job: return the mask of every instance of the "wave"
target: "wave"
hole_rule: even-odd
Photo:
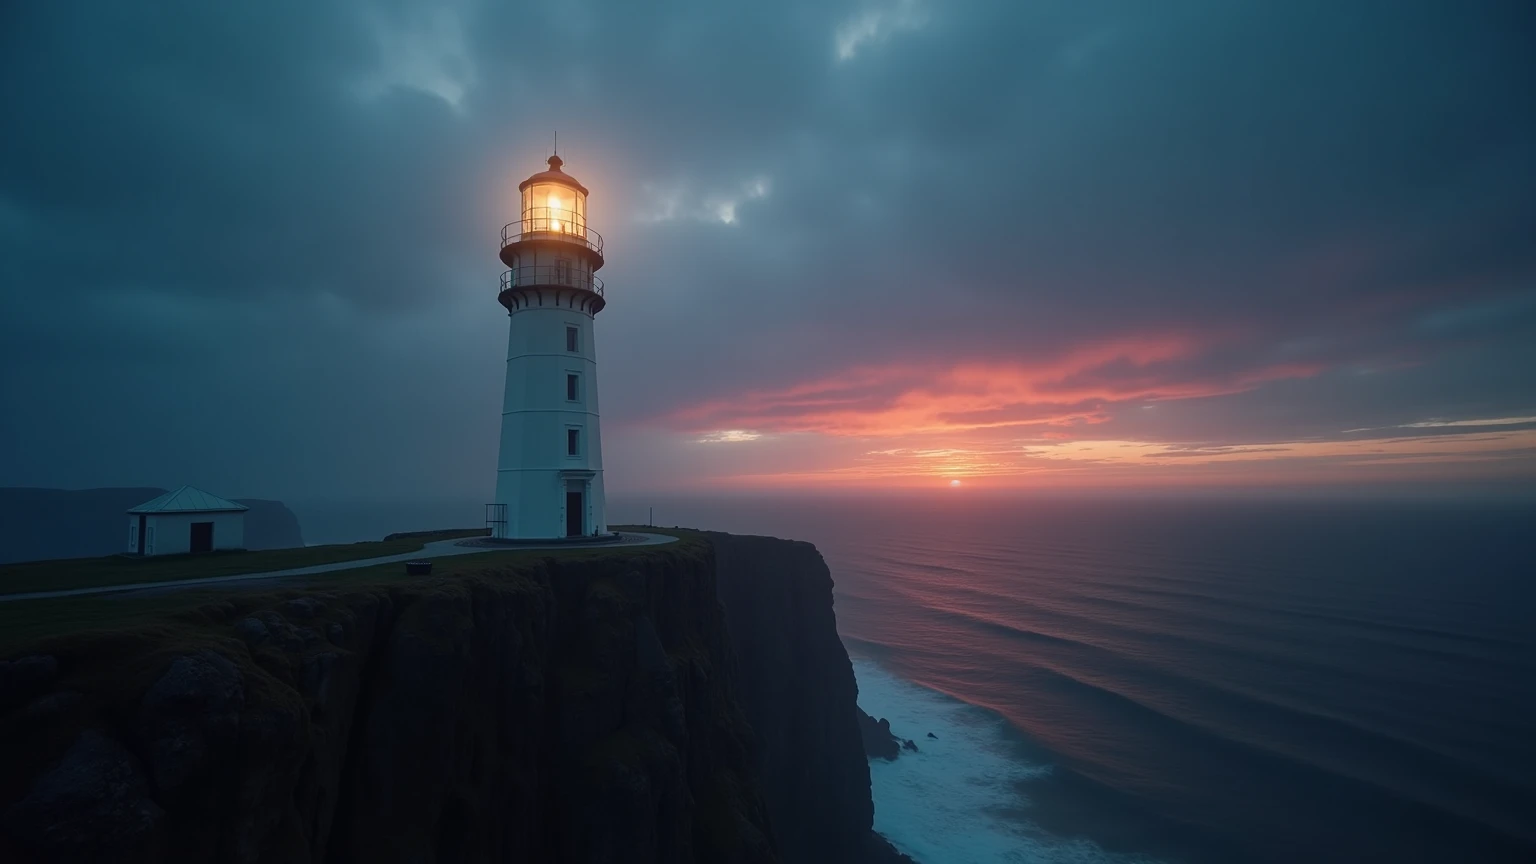
[[[1513,741],[1529,740],[1520,734],[1523,700],[1508,684],[1523,679],[1527,666],[1512,651],[1487,659],[1420,644],[1405,648],[1358,631],[1330,632],[1327,640],[1273,625],[1263,627],[1201,615],[1156,618],[1106,615],[1077,598],[1045,597],[1033,603],[1002,603],[1004,596],[976,586],[893,579],[883,585],[905,608],[881,610],[886,617],[900,612],[900,629],[924,632],[924,653],[968,653],[976,634],[964,635],[950,624],[926,620],[941,616],[1009,638],[1056,638],[1060,662],[1068,666],[1090,665],[1121,679],[1132,678],[1131,671],[1151,672],[1177,686],[1186,682],[1348,725],[1366,734],[1383,736],[1451,761],[1481,761],[1480,770],[1515,781],[1519,778],[1508,762],[1482,760],[1477,750],[1445,741],[1438,717],[1392,711],[1400,692],[1441,690],[1459,712],[1472,714]],[[1344,711],[1336,698],[1317,698],[1343,692],[1383,694],[1384,699],[1354,698]],[[1317,645],[1310,647],[1297,636],[1309,637]]]
[[[1337,661],[1311,660],[1285,648],[1251,638],[1245,643],[1140,626],[1121,620],[1109,620],[1047,604],[1032,604],[1023,617],[1047,619],[1057,627],[1041,627],[1039,619],[1031,626],[971,608],[957,608],[949,602],[896,588],[912,600],[921,603],[925,614],[936,614],[974,625],[1010,638],[1052,642],[1060,646],[1091,652],[1109,663],[1135,665],[1140,672],[1167,677],[1175,683],[1193,683],[1301,713],[1328,717],[1374,735],[1389,734],[1322,709],[1302,705],[1279,697],[1272,691],[1267,694],[1195,674],[1187,666],[1179,667],[1180,655],[1149,654],[1149,642],[1161,648],[1180,648],[1186,658],[1199,651],[1208,654],[1219,653],[1228,660],[1260,665],[1284,662],[1291,673],[1302,672],[1316,677],[1357,678],[1367,677],[1339,668]],[[1399,682],[1406,684],[1422,681],[1422,665]],[[1449,656],[1425,650],[1428,659]],[[1138,637],[1142,642],[1128,645],[1125,637]],[[1379,681],[1384,673],[1379,668],[1371,678]],[[1408,743],[1432,749],[1420,742],[1403,739]],[[957,588],[954,593],[964,594],[973,589]],[[1197,632],[1212,633],[1215,629],[1209,626]],[[978,591],[980,597],[990,596]]]
[[[1054,768],[1020,759],[1011,739],[1016,736],[1002,717],[900,679],[870,661],[853,662],[860,689],[860,706],[873,716],[889,718],[895,731],[920,742],[918,753],[904,752],[896,761],[872,760],[871,778],[876,804],[874,828],[902,851],[927,864],[1150,864],[1158,860],[1148,855],[1112,853],[1087,838],[1055,836],[1027,818],[1030,805],[1021,786],[1050,774]]]
[[[1014,560],[989,556],[986,561],[1017,574],[1039,573],[1054,578],[1070,575],[1072,593],[1044,593],[1028,580],[988,581],[984,589],[965,582],[979,572],[952,565],[939,565],[883,555],[859,567],[892,588],[914,597],[910,589],[942,589],[946,594],[969,593],[994,602],[999,599],[1049,608],[1096,605],[1139,614],[1162,613],[1177,615],[1191,623],[1231,628],[1260,626],[1266,632],[1284,627],[1279,619],[1349,625],[1355,638],[1376,638],[1390,648],[1509,666],[1524,674],[1536,667],[1518,661],[1524,643],[1488,632],[1471,633],[1443,626],[1389,620],[1346,612],[1332,606],[1283,599],[1284,592],[1266,591],[1250,596],[1233,596],[1231,584],[1221,580],[1173,577],[1148,568],[1098,567],[1088,571],[1068,571],[1039,562],[1038,550],[1028,550],[1033,564],[1020,563],[1024,550],[1013,549]],[[913,576],[915,571],[958,577],[939,583]],[[1413,641],[1425,637],[1455,643],[1455,647]],[[1179,589],[1156,587],[1156,583],[1178,584]],[[1210,574],[1219,577],[1229,571],[1219,568]],[[1223,586],[1226,594],[1212,590],[1213,584]],[[1096,616],[1084,615],[1087,620],[1102,623]],[[1124,578],[1113,578],[1117,568]],[[945,556],[956,563],[961,558]]]

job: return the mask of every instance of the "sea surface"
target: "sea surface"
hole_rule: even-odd
[[[1086,862],[1536,862],[1536,504],[1425,501],[998,498],[940,489],[930,496],[609,500],[610,522],[685,526],[808,540],[820,547],[835,577],[838,629],[854,661],[862,706],[921,749],[871,766],[877,829],[923,864]],[[375,539],[388,531],[479,524],[483,506],[445,503],[402,508],[296,507],[310,543]]]
[[[924,864],[987,862],[1536,862],[1536,506],[1384,501],[1024,500],[941,494],[925,498],[611,502],[610,519],[681,525],[810,540],[822,550],[834,574],[839,631],[855,662],[863,707],[921,749],[872,766],[877,829]]]

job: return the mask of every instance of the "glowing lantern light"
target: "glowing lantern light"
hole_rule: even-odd
[[[548,199],[548,205],[551,212],[552,226],[552,230],[559,232],[563,230],[561,220],[561,201],[556,195],[551,194]]]

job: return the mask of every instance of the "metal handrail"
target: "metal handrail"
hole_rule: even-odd
[[[527,265],[502,272],[500,282],[500,291],[504,292],[515,287],[571,287],[595,292],[600,296],[604,294],[604,286],[600,278],[575,268],[540,265]]]
[[[587,227],[585,218],[565,208],[533,207],[525,210],[520,220],[508,223],[504,227],[502,233],[502,247],[534,236],[563,240],[584,245],[601,256],[603,249],[603,238],[599,233]]]

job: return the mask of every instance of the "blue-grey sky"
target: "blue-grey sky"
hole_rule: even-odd
[[[487,499],[493,487],[507,320],[495,299],[499,226],[517,216],[516,183],[541,168],[556,128],[566,169],[591,189],[590,223],[607,237],[609,305],[596,322],[609,489],[965,484],[1003,486],[1500,482],[1536,478],[1536,11],[1529,2],[887,0],[812,2],[145,2],[10,2],[0,8],[0,486],[197,485],[228,496]]]

